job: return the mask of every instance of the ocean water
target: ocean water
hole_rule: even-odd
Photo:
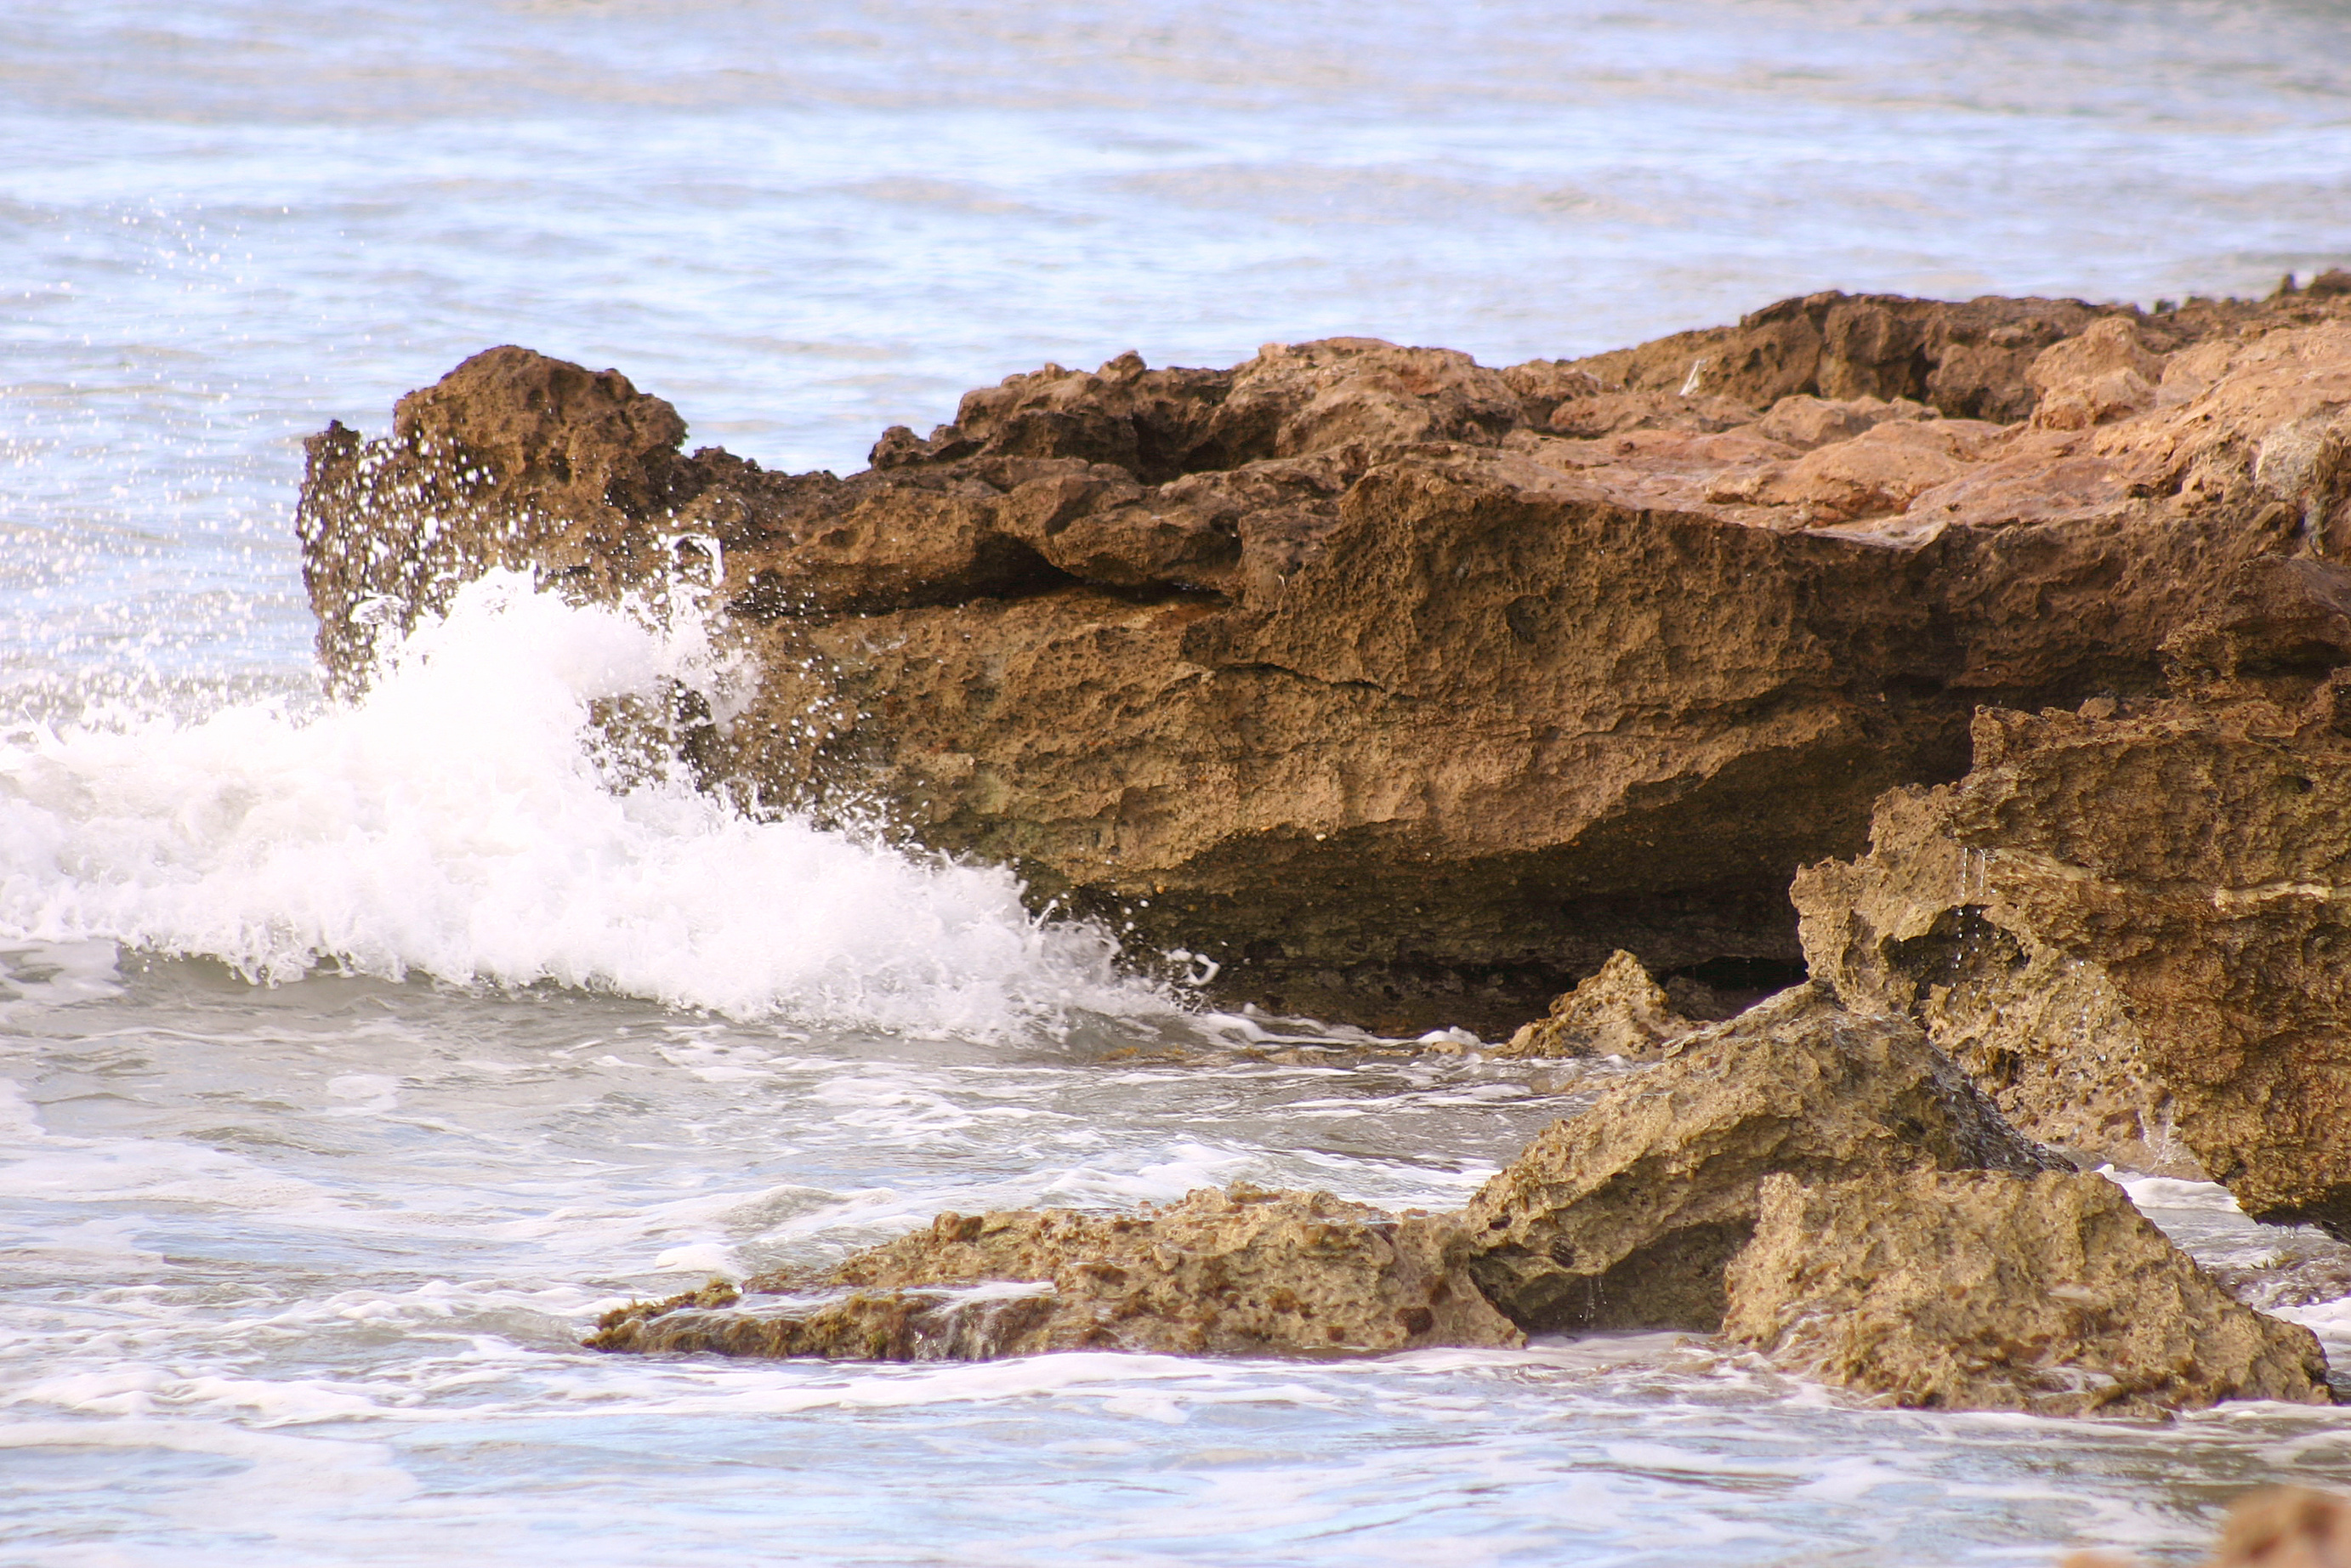
[[[2095,1542],[2187,1563],[2231,1496],[2265,1479],[2351,1485],[2351,1416],[2247,1404],[2166,1423],[2044,1421],[1871,1410],[1687,1335],[1622,1336],[1335,1364],[1073,1355],[970,1366],[879,1367],[597,1357],[576,1341],[618,1301],[868,1245],[951,1207],[1131,1206],[1243,1177],[1398,1206],[1456,1203],[1585,1085],[1459,1055],[1322,1066],[1263,1050],[1330,1030],[1207,1011],[1180,988],[1121,973],[1102,932],[1032,923],[1004,873],[922,861],[792,821],[750,823],[589,743],[590,705],[682,679],[724,704],[737,676],[694,619],[572,610],[497,580],[418,636],[360,706],[319,697],[290,525],[303,435],[332,418],[381,429],[394,397],[498,341],[623,369],[715,443],[776,465],[853,469],[883,425],[944,420],[961,390],[1047,361],[1229,363],[1265,341],[1353,331],[1468,349],[1489,363],[1609,348],[1823,287],[2153,298],[2269,289],[2282,273],[2351,264],[2351,4],[1740,3],[834,4],[611,0],[0,5],[0,1563],[794,1563],[799,1564],[2022,1563]],[[2140,1204],[2202,1257],[2252,1273],[2351,1368],[2351,1302],[2326,1299],[2351,1250],[2244,1222],[2216,1187],[2134,1180]]]

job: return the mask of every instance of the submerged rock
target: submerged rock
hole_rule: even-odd
[[[722,724],[680,702],[684,749],[707,779],[754,804],[852,815],[880,803],[896,831],[939,850],[1013,864],[1040,904],[1109,916],[1143,950],[1182,948],[1218,964],[1214,995],[1405,1033],[1444,1024],[1507,1030],[1624,947],[1665,977],[1730,960],[1797,971],[1786,880],[1801,863],[1860,851],[1872,800],[1888,786],[1957,778],[1973,709],[2156,692],[2174,633],[2214,610],[2239,566],[2351,546],[2336,382],[2351,374],[2351,298],[2314,293],[2151,315],[2062,301],[1805,298],[1724,328],[1581,361],[1486,369],[1462,354],[1351,338],[1270,348],[1231,370],[1150,369],[1130,353],[1087,373],[1050,366],[967,395],[951,425],[885,433],[862,474],[778,476],[718,450],[680,454],[677,413],[622,378],[499,348],[401,402],[391,437],[368,442],[339,425],[313,441],[299,521],[322,657],[343,689],[362,684],[375,638],[438,607],[455,584],[502,563],[605,600],[632,592],[706,594],[760,672],[745,710]],[[2080,391],[2086,413],[2030,425],[2035,406]]]
[[[1850,1015],[1821,986],[1803,986],[1678,1042],[1659,1064],[1624,1080],[1582,1114],[1553,1124],[1477,1194],[1463,1217],[1474,1249],[1468,1270],[1495,1306],[1530,1333],[1611,1328],[1716,1329],[1725,1313],[1723,1268],[1751,1237],[1762,1178],[1779,1173],[1818,1183],[1880,1171],[1991,1169],[2031,1173],[2064,1165],[2014,1132],[1995,1109],[1907,1019]]]
[[[1794,885],[1813,970],[1856,1001],[1913,1015],[2022,1128],[2045,1140],[2128,1166],[2220,1180],[2255,1218],[2351,1228],[2351,706],[2333,684],[2309,704],[2169,702],[2039,716],[1989,711],[1976,722],[1977,768],[1957,786],[1894,794],[1880,805],[1868,854],[1809,869]],[[2270,624],[2351,643],[2351,622],[2325,599]],[[2304,585],[2331,597],[2345,574],[2309,561]]]
[[[1520,1344],[1520,1333],[1488,1305],[1462,1269],[1468,1241],[1451,1217],[1391,1215],[1318,1193],[1274,1192],[1244,1186],[1195,1192],[1175,1206],[1121,1217],[1054,1210],[940,1215],[929,1228],[850,1259],[817,1281],[775,1277],[749,1281],[753,1292],[799,1291],[803,1298],[746,1310],[731,1291],[696,1293],[609,1314],[589,1343],[608,1350],[900,1360],[969,1359],[1086,1348],[1192,1354],[1362,1354],[1432,1345]]]
[[[1546,1018],[1522,1027],[1490,1054],[1500,1059],[1546,1058],[1610,1055],[1646,1060],[1701,1026],[1677,1012],[1671,998],[1633,955],[1619,949],[1597,973],[1554,1000]]]
[[[2324,1354],[2311,1331],[2252,1311],[2231,1298],[2135,1208],[2120,1186],[2095,1174],[1906,1170],[1808,1186],[1782,1174],[1763,1180],[1754,1238],[1729,1265],[1724,1333],[1806,1376],[1924,1409],[2022,1409],[2047,1415],[2148,1415],[2243,1398],[2330,1404]]]

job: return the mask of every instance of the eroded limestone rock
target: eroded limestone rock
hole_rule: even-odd
[[[753,1293],[790,1292],[798,1297],[747,1307],[730,1288],[610,1313],[590,1344],[609,1350],[901,1360],[969,1359],[1083,1348],[1193,1354],[1363,1354],[1431,1345],[1504,1345],[1522,1343],[1520,1331],[1489,1306],[1463,1270],[1468,1242],[1452,1217],[1395,1216],[1318,1193],[1274,1192],[1245,1186],[1194,1192],[1178,1204],[1134,1215],[1101,1216],[1060,1209],[940,1216],[928,1228],[852,1258],[816,1281],[775,1277],[749,1281]]]
[[[1672,1000],[1634,955],[1619,949],[1594,975],[1554,1000],[1546,1018],[1522,1027],[1490,1054],[1502,1059],[1545,1058],[1610,1055],[1646,1060],[1701,1026],[1677,1012]]]
[[[1976,769],[1956,786],[1894,793],[1880,805],[1867,855],[1810,868],[1794,885],[1813,972],[1858,1002],[1913,1015],[2028,1133],[2103,1160],[2222,1181],[2257,1218],[2351,1225],[2351,706],[2337,684],[2293,706],[2250,695],[2241,683],[2234,701],[2092,702],[2080,714],[1988,712],[1976,721]],[[2229,613],[2190,628],[2189,644],[2259,683],[2261,668],[2322,637],[2332,659],[2351,639],[2351,591],[2335,568],[2304,561],[2264,573]]]
[[[1659,1064],[1626,1078],[1580,1115],[1553,1124],[1479,1192],[1463,1216],[1475,1249],[1468,1267],[1485,1294],[1514,1322],[1531,1332],[1604,1328],[1717,1328],[1724,1312],[1723,1267],[1751,1236],[1761,1181],[1775,1172],[1818,1183],[1880,1171],[1980,1169],[2035,1172],[2064,1164],[2012,1131],[1990,1102],[1907,1019],[1851,1015],[1821,987],[1808,984],[1677,1042]]]
[[[1884,1396],[1902,1407],[2017,1410],[2053,1415],[2144,1416],[2242,1398],[2330,1404],[2324,1355],[2312,1332],[2240,1305],[2132,1207],[2121,1187],[2099,1175],[1908,1169],[1808,1186],[1785,1174],[1764,1178],[1753,1239],[1728,1267],[1729,1308],[1721,1331],[1810,1378]]]
[[[1144,951],[1181,946],[1217,961],[1217,995],[1407,1033],[1450,1023],[1501,1033],[1625,947],[1666,977],[1721,960],[1793,967],[1800,955],[1783,890],[1797,865],[1861,850],[1872,800],[1888,786],[1958,778],[1972,710],[2160,691],[2169,646],[2251,564],[2351,549],[2351,482],[2342,415],[2351,383],[2351,298],[2314,292],[2153,315],[2061,302],[1808,298],[1723,329],[1590,359],[1488,370],[1461,354],[1351,339],[1271,348],[1232,370],[1153,369],[1126,354],[1089,373],[1050,367],[976,392],[931,436],[892,429],[862,474],[778,476],[723,452],[678,453],[676,413],[624,381],[502,348],[402,401],[392,436],[371,443],[339,426],[314,441],[300,521],[322,654],[345,690],[362,683],[375,637],[411,623],[488,565],[523,566],[580,594],[706,594],[760,673],[745,711],[723,727],[682,700],[674,722],[700,774],[759,808],[870,816],[931,847],[1014,865],[1039,903],[1107,916]],[[2024,415],[2111,361],[2157,390],[2154,405],[2072,428],[2031,428]]]
[[[1054,1210],[940,1216],[929,1226],[813,1276],[777,1275],[610,1312],[588,1343],[607,1351],[911,1361],[967,1360],[1077,1349],[1237,1354],[1359,1354],[1435,1345],[1519,1345],[1526,1333],[1610,1328],[1718,1329],[1802,1374],[1917,1406],[2138,1415],[2241,1397],[2326,1402],[2324,1359],[2312,1334],[2240,1305],[2135,1212],[2121,1189],[2029,1144],[1906,1021],[1845,1014],[1817,987],[1800,988],[1687,1040],[1535,1141],[1460,1214],[1392,1216],[1328,1196],[1235,1186],[1130,1216]]]
[[[2279,1486],[2256,1489],[2232,1504],[2214,1552],[2200,1568],[2351,1568],[2351,1499],[2299,1487]],[[2123,1554],[2094,1551],[2069,1554],[2057,1568],[2138,1568],[2138,1560]]]

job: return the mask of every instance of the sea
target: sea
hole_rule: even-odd
[[[717,444],[776,467],[854,470],[883,427],[947,420],[961,392],[1047,362],[1228,365],[1266,342],[1348,333],[1467,350],[1491,365],[1612,348],[1820,288],[2153,300],[2268,290],[2351,257],[2351,6],[2339,0],[0,0],[0,1563],[50,1565],[550,1564],[1336,1565],[2046,1564],[2085,1544],[2193,1563],[2230,1499],[2272,1480],[2351,1487],[2351,1413],[2245,1403],[2163,1422],[1903,1412],[1823,1391],[1700,1336],[1646,1333],[1322,1362],[1078,1353],[982,1364],[893,1365],[600,1356],[578,1342],[610,1307],[779,1265],[821,1263],[953,1210],[1050,1204],[1123,1210],[1242,1178],[1393,1206],[1453,1206],[1593,1084],[1578,1071],[1375,1048],[1335,1026],[1229,1011],[1121,964],[1107,932],[1032,919],[1011,876],[789,820],[752,821],[659,773],[615,777],[586,734],[597,704],[682,677],[720,693],[741,676],[690,606],[657,622],[486,580],[398,651],[356,704],[322,695],[291,522],[305,435],[333,419],[379,432],[396,397],[501,342],[622,371]],[[2245,1221],[2220,1187],[2116,1173],[2148,1215],[2351,1361],[2351,1248]]]

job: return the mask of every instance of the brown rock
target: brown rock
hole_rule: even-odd
[[[761,676],[724,730],[681,697],[674,725],[695,768],[756,807],[871,819],[937,850],[1013,864],[1040,904],[1105,916],[1144,950],[1181,946],[1218,962],[1216,996],[1411,1032],[1444,1023],[1507,1030],[1622,946],[1667,976],[1722,960],[1793,969],[1800,954],[1783,888],[1798,864],[1860,851],[1872,800],[1889,785],[1957,778],[1972,709],[2154,694],[2181,629],[2208,619],[2247,562],[2351,548],[2351,486],[2339,423],[2351,361],[2351,300],[2300,295],[2147,316],[2036,301],[1794,300],[1704,340],[1737,374],[1691,385],[1691,338],[1583,361],[1486,370],[1460,354],[1346,339],[1270,350],[1231,371],[1155,370],[1127,354],[1090,373],[1050,367],[974,393],[931,437],[888,432],[864,474],[778,476],[720,452],[674,453],[675,413],[622,381],[501,349],[406,401],[392,437],[371,444],[339,427],[315,441],[299,522],[322,651],[339,686],[360,685],[377,628],[406,626],[488,565],[524,566],[583,596],[708,595]],[[2021,415],[2041,353],[2096,320],[2123,320],[2164,363],[2158,405],[2103,425],[1983,436],[1977,414]]]
[[[1395,1216],[1318,1193],[1273,1192],[1244,1186],[1198,1191],[1167,1207],[1123,1217],[1052,1210],[939,1216],[929,1228],[850,1259],[817,1281],[775,1277],[749,1281],[752,1292],[801,1291],[801,1298],[745,1308],[729,1288],[620,1310],[605,1317],[590,1344],[607,1350],[903,1360],[971,1359],[1079,1348],[1228,1354],[1375,1353],[1430,1345],[1514,1345],[1523,1336],[1487,1304],[1462,1269],[1468,1241],[1451,1217]]]
[[[2041,396],[2032,419],[2035,427],[2069,430],[2085,428],[2147,409],[2157,402],[2157,383],[2164,377],[2162,358],[2147,350],[2137,325],[2126,317],[2114,316],[2096,320],[2077,336],[2054,344],[2035,358],[2026,380]]]
[[[1604,392],[1557,404],[1546,423],[1551,433],[1573,438],[1593,439],[1635,430],[1673,430],[1703,433],[1728,431],[1757,421],[1757,411],[1746,404],[1718,397],[1680,395],[1663,392]]]
[[[1503,369],[1499,373],[1520,398],[1522,423],[1530,427],[1544,426],[1561,403],[1598,394],[1608,390],[1596,377],[1563,360],[1536,360]]]
[[[1719,488],[1718,496],[1802,507],[1808,522],[1831,523],[1905,511],[1915,497],[1967,474],[1983,444],[2000,429],[1973,420],[1880,422],[1852,439],[1816,447],[1791,465],[1763,468],[1741,483]]]
[[[1958,786],[1888,796],[1861,861],[1810,867],[1793,889],[1814,971],[1865,1003],[1907,1010],[2032,1135],[2121,1165],[2222,1180],[2253,1217],[2351,1228],[2351,1149],[2341,1140],[2351,1074],[2351,990],[2341,957],[2351,946],[2344,883],[2351,883],[2351,741],[2339,725],[2339,686],[2325,686],[2308,706],[2288,707],[2248,695],[2224,706],[2173,700],[2125,711],[2103,702],[2076,715],[1988,712],[1977,720],[1977,769]],[[2307,561],[2275,573],[2322,601],[2293,612],[2191,625],[2191,645],[2229,644],[2229,657],[2256,670],[2317,633],[2351,647],[2351,601],[2335,569]]]
[[[956,1289],[886,1291],[825,1291],[747,1296],[732,1285],[716,1281],[706,1288],[656,1302],[638,1302],[605,1314],[584,1345],[606,1352],[642,1354],[712,1354],[728,1356],[912,1362],[985,1360],[1045,1349],[1043,1332],[1060,1306],[1050,1285],[994,1284]]]
[[[1989,1102],[1905,1019],[1852,1016],[1818,986],[1802,986],[1678,1042],[1660,1062],[1609,1090],[1584,1113],[1552,1124],[1478,1193],[1463,1217],[1476,1249],[1468,1267],[1490,1301],[1530,1333],[1605,1328],[1715,1329],[1724,1313],[1723,1268],[1752,1235],[1761,1178],[1779,1172],[1813,1183],[1889,1170],[1987,1168],[2031,1173],[2064,1164],[2013,1133]]]
[[[2338,726],[2338,686],[2300,708],[2248,696],[2221,707],[2176,700],[2123,709],[2100,702],[2078,715],[1986,712],[1976,723],[1976,769],[1955,787],[1896,792],[1880,804],[1867,855],[1806,870],[1793,888],[1813,971],[1859,1004],[1901,1009],[1917,1019],[2026,1132],[2098,1159],[2224,1181],[2255,1218],[2351,1228],[2351,741]],[[2269,622],[2289,641],[2266,656],[2293,658],[2311,631],[2351,646],[2351,619],[2324,606]],[[2289,573],[2343,604],[2341,573],[2308,561]],[[2258,617],[2226,623],[2260,645]]]
[[[1784,1174],[1764,1178],[1753,1239],[1729,1265],[1724,1333],[1804,1375],[1924,1409],[2017,1409],[2052,1415],[2143,1416],[2244,1398],[2331,1404],[2324,1356],[2314,1333],[2237,1303],[2134,1208],[2121,1188],[2099,1175],[1911,1170],[1807,1186]]]
[[[2351,1568],[2351,1499],[2299,1487],[2272,1487],[2252,1492],[2232,1506],[2209,1568]]]
[[[640,392],[616,370],[596,373],[509,345],[475,354],[436,384],[399,400],[390,441],[371,446],[338,423],[313,439],[298,528],[305,549],[305,578],[319,623],[318,648],[332,685],[346,691],[362,684],[379,627],[411,628],[420,615],[444,608],[453,588],[496,566],[582,575],[609,591],[637,584],[664,565],[651,560],[638,525],[692,485],[676,455],[686,427],[669,402]],[[342,555],[355,547],[369,552],[364,570]]]
[[[1875,398],[1835,401],[1798,393],[1781,398],[1754,425],[1759,434],[1802,451],[1853,439],[1884,423],[1931,417],[1936,412],[1906,398],[1890,401]]]
[[[1955,416],[2012,422],[2031,413],[2034,395],[2024,376],[2039,351],[2078,332],[2101,316],[2127,310],[2066,300],[1986,298],[1951,303],[1828,292],[1781,302],[1747,317],[1736,327],[1687,333],[1578,361],[1599,378],[1635,390],[1667,390],[1726,397],[1764,407],[1794,393],[1832,400],[1914,398]]]
[[[1490,1054],[1506,1059],[1614,1055],[1646,1059],[1700,1027],[1698,1023],[1678,1014],[1669,998],[1634,955],[1620,949],[1593,975],[1554,1000],[1546,1018],[1522,1027]]]
[[[2214,1553],[2203,1568],[2351,1568],[2351,1501],[2334,1494],[2292,1486],[2265,1487],[2245,1494],[2231,1507]],[[2064,1559],[2058,1568],[2135,1568],[2135,1560],[2102,1552],[2079,1552]]]

